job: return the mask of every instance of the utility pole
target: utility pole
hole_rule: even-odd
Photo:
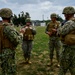
[[[44,22],[44,15],[42,15],[42,19]]]

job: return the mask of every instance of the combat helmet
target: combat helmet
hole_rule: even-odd
[[[0,10],[0,17],[8,18],[12,17],[12,13],[13,14],[11,9],[7,8],[3,8],[1,9]]]
[[[57,14],[56,13],[52,13],[50,16],[52,19],[52,17],[56,17],[57,19]]]
[[[29,18],[28,17],[25,21],[26,23],[29,22],[31,23],[31,19]]]
[[[75,14],[75,9],[73,7],[69,6],[70,7],[65,7],[63,10],[62,14]]]

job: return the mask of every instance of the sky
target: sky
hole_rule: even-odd
[[[75,7],[75,0],[0,0],[0,9],[3,8],[10,8],[13,12],[13,14],[17,14],[15,15],[21,14],[22,11],[24,11],[24,13],[28,12],[29,13],[32,20],[43,20],[44,19],[45,20],[50,19],[50,14],[55,13],[62,17],[64,20],[64,14],[63,16],[62,12],[64,8],[64,7],[68,6],[72,6]]]

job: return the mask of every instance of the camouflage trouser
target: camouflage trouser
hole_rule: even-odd
[[[27,59],[27,58],[30,59],[32,47],[32,41],[23,41],[22,46],[23,51],[24,55],[24,58]]]
[[[75,75],[75,48],[68,46],[64,45],[66,46],[63,46],[63,50],[60,57],[60,65],[59,74],[57,75],[66,75],[67,70],[69,70],[71,74],[71,75]]]
[[[56,51],[56,56],[59,63],[59,53],[61,46],[59,39],[55,37],[53,40],[53,37],[51,37],[49,41],[49,45],[50,53],[50,59],[52,60],[53,59],[54,51],[55,49]]]
[[[16,71],[15,58],[15,51],[13,50],[7,49],[3,49],[3,51],[1,59],[2,64],[1,65],[2,71],[2,75],[16,75]]]

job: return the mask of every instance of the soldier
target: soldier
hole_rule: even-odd
[[[24,55],[25,61],[25,63],[30,64],[32,63],[29,61],[30,59],[32,47],[32,43],[34,39],[34,36],[36,33],[35,29],[33,28],[31,24],[31,21],[28,17],[26,20],[26,24],[20,31],[22,34],[23,32],[23,42],[22,47]]]
[[[69,70],[71,74],[71,75],[75,75],[75,17],[74,19],[75,9],[73,7],[69,6],[70,7],[66,7],[64,8],[62,14],[63,12],[66,21],[62,27],[58,29],[61,31],[59,32],[61,39],[61,40],[63,44],[63,48],[62,52],[60,56],[60,65],[59,74],[57,75],[66,75],[67,70]]]
[[[54,47],[56,51],[56,55],[58,63],[59,63],[59,55],[60,47],[61,47],[59,39],[57,35],[57,29],[59,28],[60,24],[59,20],[58,22],[57,19],[57,14],[56,13],[52,13],[50,16],[51,20],[50,23],[48,23],[47,27],[45,32],[47,32],[45,33],[49,35],[49,42],[50,56],[50,66],[54,65],[53,64],[53,57]],[[56,65],[59,66],[59,65],[60,64]]]
[[[2,22],[0,24],[0,54],[1,62],[2,74],[0,75],[16,75],[16,70],[15,57],[15,49],[19,43],[21,39],[19,33],[12,27],[10,21],[11,23],[11,19],[13,14],[12,15],[12,10],[8,8],[2,8],[0,11],[0,17],[2,18]]]

